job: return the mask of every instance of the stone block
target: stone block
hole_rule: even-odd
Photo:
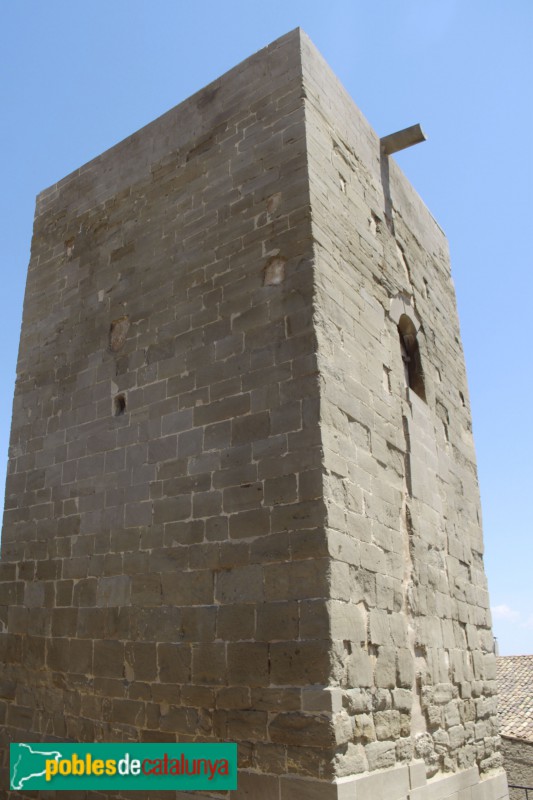
[[[303,601],[298,604],[300,617],[300,630],[301,638],[306,639],[329,639],[330,621],[327,603],[325,599],[317,599]]]
[[[377,741],[368,743],[365,747],[365,751],[370,770],[376,770],[389,768],[395,765],[395,748],[393,742]]]
[[[219,603],[232,603],[253,602],[262,601],[264,592],[263,587],[263,575],[261,565],[249,565],[251,566],[239,567],[220,571],[216,577],[216,585],[215,594],[216,598]]]
[[[269,685],[269,653],[267,644],[250,642],[236,643],[227,644],[227,666],[228,682],[232,685],[253,687]]]
[[[367,652],[361,648],[355,647],[346,660],[346,678],[348,687],[354,686],[365,688],[373,685],[373,668],[372,661]]]
[[[322,781],[317,781],[310,779],[290,777],[280,779],[280,787],[281,791],[280,800],[337,800],[337,786],[333,784]]]
[[[265,599],[271,601],[313,598],[324,598],[328,596],[327,579],[328,564],[326,559],[307,559],[302,561],[268,565],[264,566],[265,594]]]
[[[414,762],[409,765],[409,774],[410,788],[413,789],[421,787],[426,785],[426,766],[424,761],[417,761],[419,762]]]
[[[228,641],[249,640],[254,638],[256,609],[253,604],[233,604],[218,607],[217,620],[217,638]]]
[[[272,682],[277,685],[304,686],[317,683],[321,683],[321,679],[329,667],[329,648],[326,642],[275,642],[270,645],[270,673]]]
[[[124,676],[124,647],[123,642],[102,640],[96,640],[94,643],[94,674],[100,677],[121,678]]]
[[[238,512],[233,514],[229,517],[229,534],[231,538],[252,538],[269,533],[270,529],[270,515],[268,509],[264,508],[260,508],[251,510]]]
[[[359,800],[404,800],[409,797],[409,772],[407,766],[398,766],[392,769],[387,769],[373,775],[371,774],[349,779],[339,788],[339,800],[344,798],[355,797]]]
[[[155,606],[159,606],[163,603],[161,575],[157,574],[146,573],[142,574],[134,575],[131,580],[131,601],[132,605],[146,607]]]
[[[176,497],[159,499],[155,501],[153,505],[153,522],[156,524],[174,522],[190,517],[191,511],[191,499],[190,494]]]
[[[506,800],[508,793],[507,780],[504,772],[498,774],[480,781],[479,784],[472,786],[472,800]]]
[[[274,775],[263,775],[239,771],[238,790],[234,793],[236,800],[271,800],[279,797],[279,778]]]
[[[154,681],[158,675],[157,654],[156,643],[132,642],[127,642],[125,646],[125,676],[127,680],[146,681]]]
[[[221,643],[206,643],[193,645],[192,650],[192,679],[194,683],[210,685],[218,685],[227,683],[227,671],[225,645]]]
[[[428,781],[427,785],[420,788],[416,788],[411,791],[411,797],[415,800],[433,800],[447,800],[451,797],[456,797],[460,791],[472,787],[472,791],[479,780],[479,774],[477,768],[464,770],[454,775],[448,776],[438,775]]]
[[[325,715],[317,715],[297,713],[281,713],[272,716],[268,725],[268,731],[271,741],[275,743],[288,744],[299,746],[326,747],[331,746],[334,734],[331,718]]]
[[[166,605],[185,606],[212,605],[214,600],[214,577],[211,570],[196,570],[192,571],[180,571],[177,575],[172,572],[161,573],[160,580],[162,602]]]
[[[379,688],[394,689],[396,685],[396,652],[394,648],[390,647],[380,647],[378,653],[375,669],[375,674],[376,686]]]
[[[282,640],[293,640],[298,638],[299,623],[300,617],[300,610],[298,604],[294,601],[289,602],[263,603],[257,606],[256,613],[257,624],[256,633],[256,637],[259,641],[270,642]],[[303,631],[302,632],[302,638],[308,638]]]

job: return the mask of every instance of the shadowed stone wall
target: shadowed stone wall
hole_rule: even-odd
[[[1,563],[2,741],[238,741],[241,773],[235,798],[289,800],[368,797],[392,800],[497,800],[507,796],[497,745],[494,668],[466,382],[445,238],[392,161],[380,161],[379,141],[301,31],[294,30],[193,97],[39,196],[27,285],[14,408]]]
[[[508,777],[509,783],[513,785],[526,786],[533,789],[533,743],[525,740],[514,739],[506,736],[502,736],[502,751],[504,760],[504,764]],[[523,800],[524,796],[524,791],[519,789],[510,789],[509,792],[511,800]]]

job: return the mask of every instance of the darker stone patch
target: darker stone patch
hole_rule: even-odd
[[[112,251],[110,255],[110,262],[113,263],[129,255],[135,251],[135,244],[132,242],[130,242]]]
[[[215,87],[213,88],[207,88],[200,93],[197,100],[197,107],[199,110],[203,109],[211,103],[213,102],[217,95],[220,87]]]
[[[186,162],[188,162],[194,158],[206,152],[211,148],[214,143],[214,137],[212,133],[209,136],[199,141],[200,142],[188,151],[186,158]]]

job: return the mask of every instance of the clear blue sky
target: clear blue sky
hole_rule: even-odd
[[[0,482],[3,487],[23,295],[36,194],[168,109],[274,39],[299,25],[307,32],[378,133],[383,135],[420,121],[429,141],[397,155],[397,160],[449,237],[468,372],[484,515],[486,561],[496,633],[502,654],[533,653],[532,467],[533,441],[532,400],[533,394],[531,250],[532,172],[533,3],[529,0],[418,0],[240,1],[191,3],[180,0],[96,0],[86,3],[61,0],[0,0],[0,97],[3,120],[0,130],[3,185],[0,220],[3,258],[0,329],[4,349],[0,367]]]

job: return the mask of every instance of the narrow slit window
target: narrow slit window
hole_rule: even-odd
[[[425,402],[426,398],[424,376],[416,329],[412,321],[407,315],[403,314],[400,318],[398,325],[401,353],[404,366],[404,373],[406,385]]]
[[[118,394],[114,399],[113,409],[114,411],[114,416],[120,416],[124,414],[126,410],[126,399],[124,394]]]

